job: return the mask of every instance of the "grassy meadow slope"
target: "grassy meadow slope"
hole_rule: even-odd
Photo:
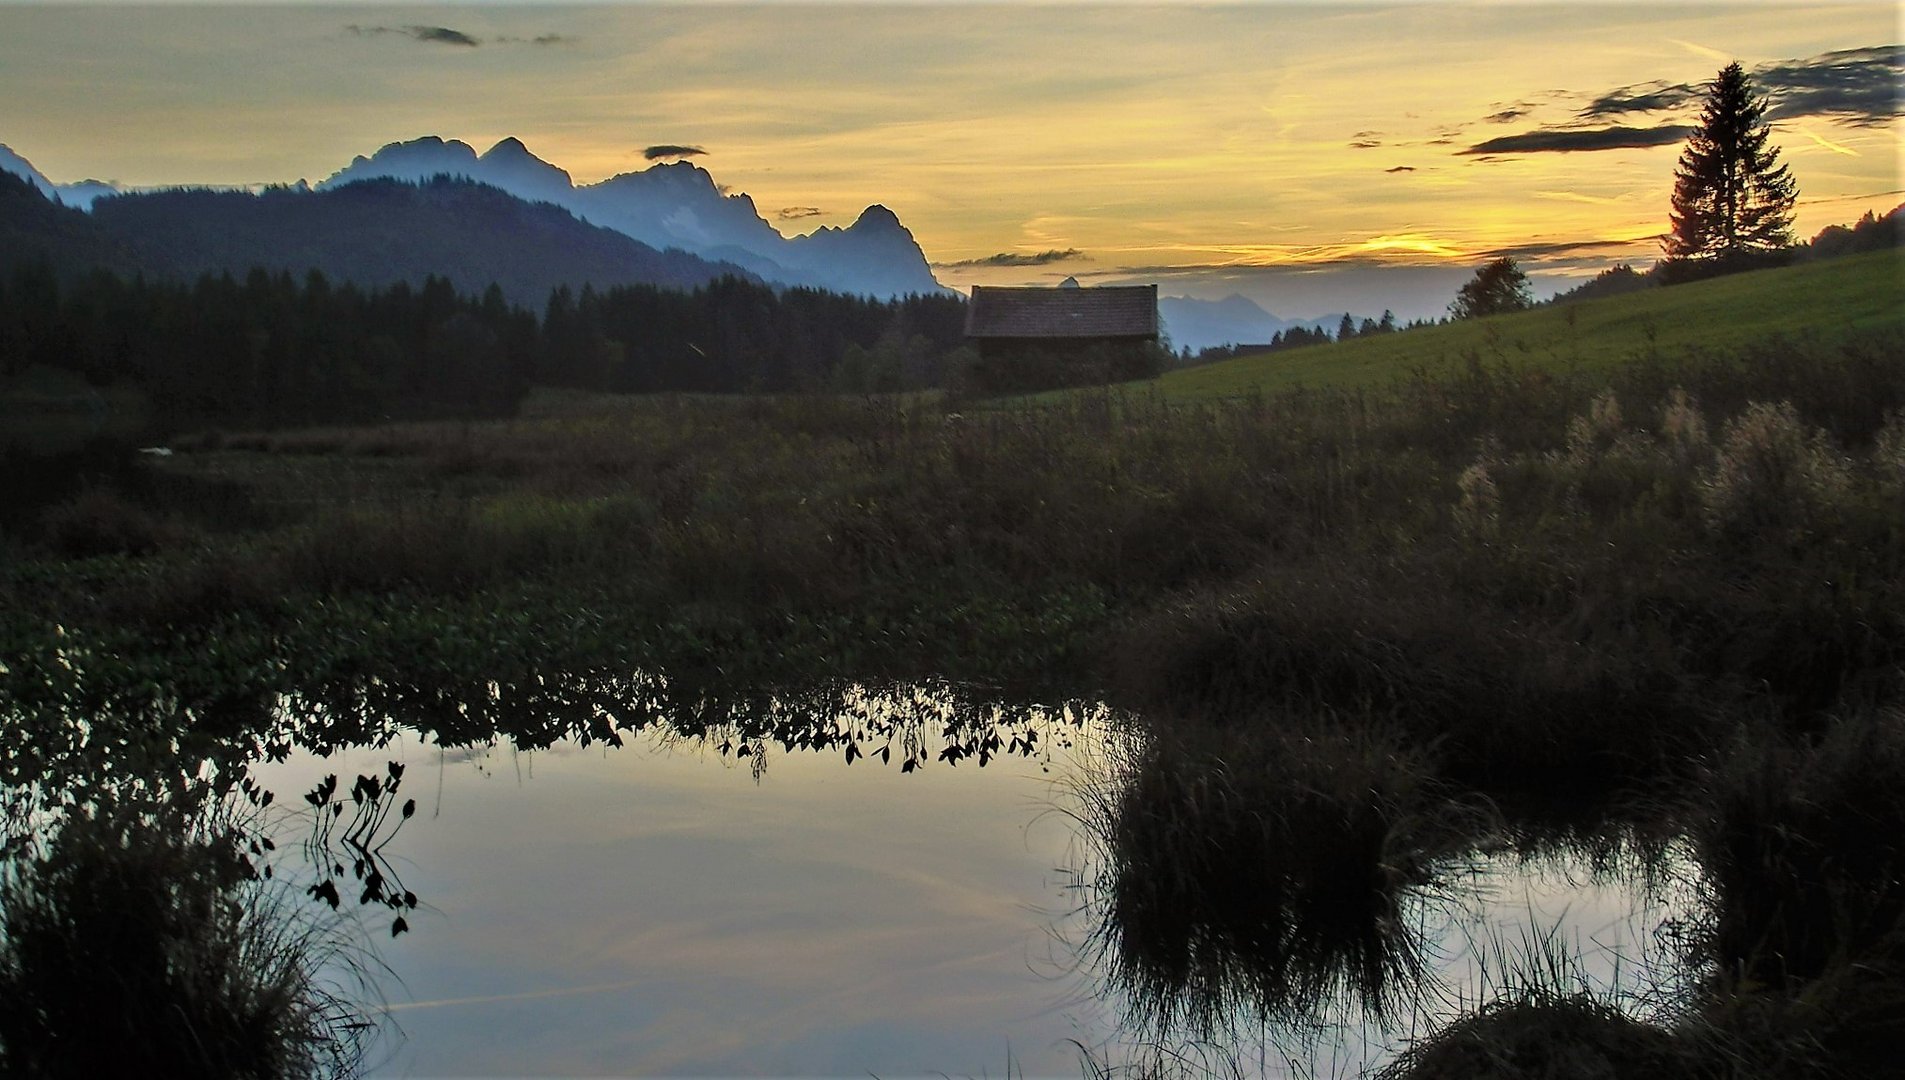
[[[1893,250],[1733,276],[1581,303],[1445,325],[1326,346],[1252,355],[1166,374],[1157,383],[1170,399],[1206,399],[1298,387],[1350,387],[1377,384],[1420,371],[1433,375],[1454,372],[1470,360],[1598,369],[1639,357],[1698,349],[1723,352],[1778,334],[1818,334],[1829,337],[1851,330],[1905,323],[1905,251]]]

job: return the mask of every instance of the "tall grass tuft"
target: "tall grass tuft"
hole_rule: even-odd
[[[336,981],[339,971],[362,971],[333,928],[315,923],[296,899],[250,872],[225,829],[190,826],[169,814],[74,811],[49,839],[18,846],[0,871],[0,1074],[25,1077],[144,1076],[267,1078],[356,1075],[377,1026]]]
[[[1790,987],[1824,977],[1837,968],[1853,964],[1905,978],[1905,711],[1895,708],[1840,718],[1818,736],[1789,738],[1767,731],[1743,738],[1704,772],[1691,822],[1697,857],[1711,888],[1712,924],[1705,928],[1704,947],[1723,980],[1765,987]]]
[[[1528,928],[1516,937],[1491,930],[1469,944],[1483,983],[1484,1002],[1408,1045],[1375,1074],[1375,1080],[1613,1080],[1664,1077],[1720,1077],[1699,1047],[1653,1016],[1664,988],[1644,965],[1631,985],[1617,970],[1612,986],[1596,986],[1578,953],[1570,949],[1558,929]]]
[[[1688,815],[1696,856],[1707,884],[1706,916],[1690,937],[1710,977],[1686,1026],[1713,1057],[1735,1064],[1734,1075],[1761,1077],[1862,1077],[1895,1073],[1905,1036],[1905,712],[1892,708],[1840,716],[1821,733],[1794,736],[1766,728],[1743,737],[1702,772]]]
[[[1629,1017],[1616,1008],[1589,995],[1533,988],[1496,1000],[1413,1045],[1377,1073],[1376,1080],[1655,1080],[1661,1078],[1725,1075],[1702,1069],[1671,1032]]]

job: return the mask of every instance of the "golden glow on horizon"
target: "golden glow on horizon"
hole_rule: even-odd
[[[1406,252],[1435,256],[1439,258],[1464,257],[1465,253],[1446,244],[1420,234],[1374,237],[1359,244],[1356,250],[1367,253]]]

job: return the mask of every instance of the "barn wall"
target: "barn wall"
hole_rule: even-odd
[[[1096,385],[1154,377],[1164,368],[1164,349],[1152,338],[1090,339],[1041,338],[1037,339],[990,339],[977,339],[978,358],[971,373],[971,389],[981,393],[1014,393],[1073,386]]]

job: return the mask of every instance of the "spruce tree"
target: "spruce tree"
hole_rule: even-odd
[[[1763,120],[1766,105],[1737,61],[1721,70],[1709,85],[1700,124],[1691,135],[1678,163],[1671,207],[1672,229],[1664,247],[1669,258],[1723,261],[1790,247],[1796,185],[1786,166],[1778,163],[1779,148],[1769,146],[1770,128]]]

